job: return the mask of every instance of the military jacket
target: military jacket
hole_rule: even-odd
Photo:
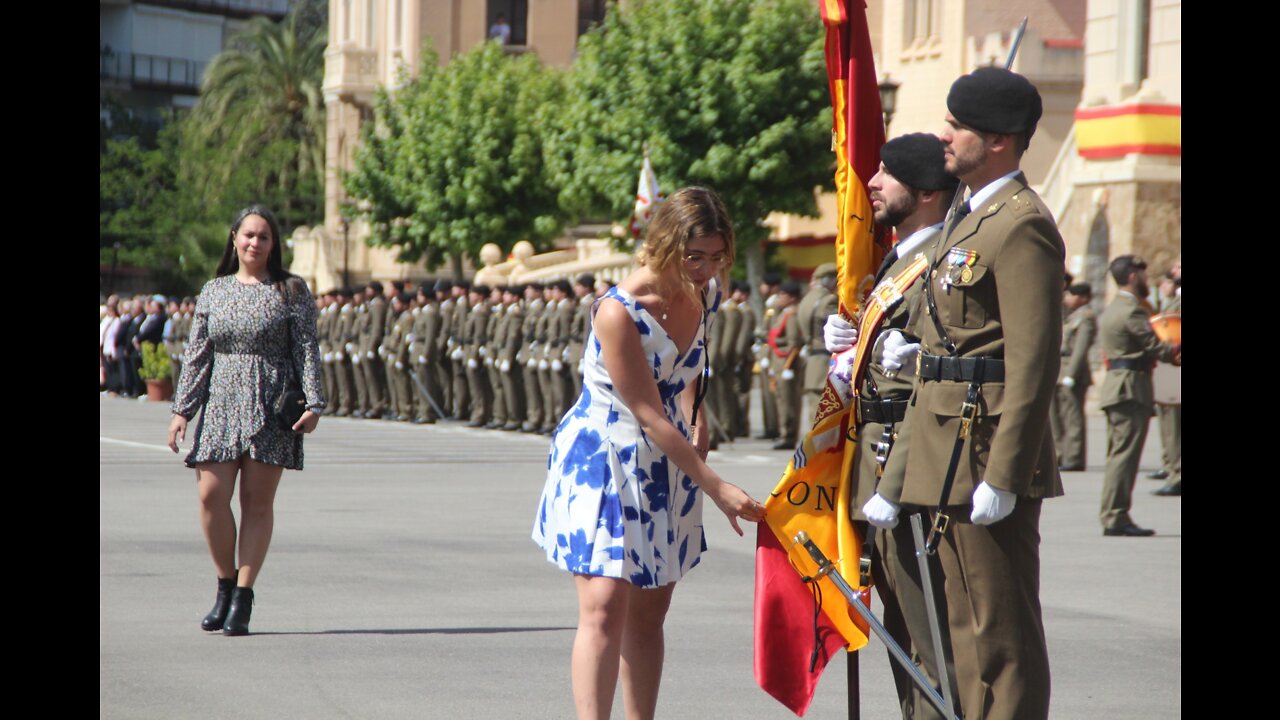
[[[1151,365],[1157,360],[1172,362],[1174,347],[1159,340],[1150,324],[1150,310],[1132,294],[1120,292],[1102,314],[1100,325],[1103,354],[1108,361],[1122,359]],[[1100,406],[1104,409],[1126,403],[1137,403],[1150,414],[1154,412],[1154,393],[1150,368],[1143,370],[1108,368],[1100,393]]]

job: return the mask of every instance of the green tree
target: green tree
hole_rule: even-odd
[[[450,259],[455,275],[460,274],[462,256],[476,257],[482,245],[492,242],[507,251],[519,239],[541,244],[562,230],[566,220],[545,172],[542,130],[551,111],[550,101],[563,93],[563,76],[542,66],[534,55],[508,56],[498,43],[486,42],[438,69],[435,54],[426,51],[420,75],[395,95],[380,94],[375,105],[377,123],[367,125],[354,170],[345,180],[346,191],[372,225],[371,244],[398,249],[401,261],[424,259],[433,268]]]
[[[221,252],[225,228],[218,232],[199,220],[201,209],[197,200],[183,191],[176,170],[181,161],[181,120],[172,116],[158,131],[144,126],[142,132],[114,137],[104,132],[100,157],[100,263],[110,265],[119,243],[118,262],[123,265],[150,269],[156,291],[176,294],[191,292],[212,275]],[[116,129],[124,123],[114,123]]]
[[[322,89],[326,32],[295,10],[279,23],[257,16],[232,41],[230,47],[213,60],[206,71],[199,100],[190,117],[183,165],[184,177],[209,205],[223,210],[257,200],[273,206],[285,230],[322,218],[325,126]]]
[[[563,206],[574,213],[626,218],[632,211],[637,177],[646,143],[662,188],[668,190],[691,184],[710,186],[720,192],[734,220],[740,250],[747,260],[747,276],[757,282],[763,268],[762,242],[769,232],[762,222],[771,211],[816,216],[815,186],[831,187],[834,158],[830,150],[830,109],[823,55],[823,28],[812,0],[650,0],[611,7],[603,24],[579,39],[579,56],[571,73],[570,90],[551,146],[550,164]]]

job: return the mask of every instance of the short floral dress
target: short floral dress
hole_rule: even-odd
[[[208,282],[199,295],[172,411],[190,420],[203,408],[186,464],[193,468],[197,463],[232,461],[247,453],[254,460],[296,470],[303,469],[303,436],[282,428],[272,416],[276,401],[285,390],[290,376],[298,378],[306,397],[307,409],[318,410],[324,406],[316,328],[315,301],[304,283],[296,280],[293,301],[286,303],[275,281],[246,285],[229,275]]]
[[[585,347],[583,391],[576,404],[561,421],[553,437],[546,482],[533,527],[532,539],[544,549],[548,560],[570,573],[626,579],[640,588],[658,588],[677,581],[699,562],[701,552],[706,549],[702,517],[702,492],[640,429],[635,417],[616,393],[601,358],[601,348],[593,330]],[[708,288],[706,317],[688,350],[683,355],[658,321],[629,292],[614,286],[599,302],[619,302],[626,308],[640,334],[667,417],[688,438],[690,432],[679,404],[679,396],[705,369],[706,331],[721,302],[714,280]]]

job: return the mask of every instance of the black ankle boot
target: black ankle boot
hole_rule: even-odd
[[[252,588],[236,586],[232,592],[229,611],[223,626],[223,634],[229,636],[240,636],[247,635],[253,603],[254,593]]]
[[[213,608],[201,622],[201,626],[204,631],[211,632],[222,630],[230,608],[231,596],[236,582],[235,578],[219,578],[217,592]]]

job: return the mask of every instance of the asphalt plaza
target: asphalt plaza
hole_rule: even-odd
[[[325,417],[306,443],[306,471],[286,472],[277,499],[274,540],[259,581],[250,637],[230,638],[202,633],[197,625],[212,600],[216,581],[198,524],[194,473],[164,446],[169,406],[104,397],[100,402],[100,715],[105,718],[572,718],[568,659],[577,617],[571,578],[548,564],[529,536],[546,469],[548,438],[441,423],[427,426]],[[1045,503],[1042,518],[1042,599],[1053,673],[1052,718],[1164,718],[1181,715],[1181,499],[1152,497],[1158,483],[1139,478],[1133,514],[1138,524],[1158,530],[1154,538],[1103,538],[1097,519],[1105,444],[1103,419],[1090,415],[1088,470],[1063,476],[1068,495]],[[705,514],[709,552],[677,589],[667,624],[667,654],[658,716],[667,718],[789,718],[795,716],[757,687],[752,674],[753,533],[739,539],[709,502]],[[722,475],[761,499],[774,487],[788,457],[762,441],[741,441],[712,453],[711,463]],[[885,650],[876,640],[860,654],[863,718],[894,718],[897,708]],[[844,718],[844,658],[829,665],[806,718]],[[1159,434],[1154,419],[1144,456],[1143,473],[1159,465]]]

